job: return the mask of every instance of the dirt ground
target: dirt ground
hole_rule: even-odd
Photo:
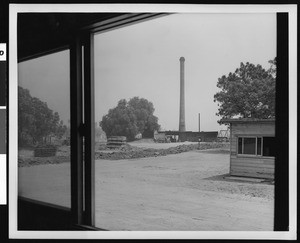
[[[166,230],[209,231],[272,231],[273,227],[274,191],[274,186],[266,183],[261,183],[224,179],[229,171],[229,154],[221,153],[211,150],[210,152],[194,151],[179,154],[160,157],[117,161],[97,160],[96,165],[97,178],[96,183],[96,225],[101,228],[112,230],[141,230],[145,231],[149,230],[162,231]]]
[[[197,150],[182,153],[163,156],[132,159],[114,160],[96,160],[96,227],[112,230],[125,230],[144,231],[153,230],[158,231],[173,230],[178,231],[182,230],[195,231],[273,231],[274,188],[272,184],[253,181],[231,180],[227,178],[229,171],[229,153],[221,149],[212,149],[203,151]],[[43,164],[19,168],[19,195],[64,206],[70,206],[70,163],[61,163],[59,164]],[[149,146],[168,146],[164,144],[154,145]],[[147,146],[146,142],[143,146]]]

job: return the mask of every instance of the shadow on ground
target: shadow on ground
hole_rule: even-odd
[[[210,177],[206,178],[203,178],[203,180],[220,181],[234,182],[238,182],[256,184],[267,184],[272,185],[274,184],[274,180],[266,179],[254,178],[248,177],[244,177],[232,176],[228,173],[224,174],[223,174]]]

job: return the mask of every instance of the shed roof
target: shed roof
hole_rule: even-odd
[[[275,123],[275,118],[264,119],[254,118],[228,118],[226,119],[221,119],[220,122],[224,124],[233,123]]]

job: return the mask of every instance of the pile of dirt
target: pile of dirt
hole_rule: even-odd
[[[126,144],[126,145],[114,150],[97,151],[95,154],[95,159],[117,160],[128,159],[132,159],[150,157],[165,156],[171,154],[176,154],[190,151],[195,150],[205,150],[210,149],[219,148],[225,151],[227,144],[219,143],[204,143],[199,145],[200,147],[196,144],[180,145],[175,147],[171,147],[166,149],[141,148]]]
[[[63,163],[70,162],[70,156],[61,156],[43,157],[23,157],[19,156],[18,159],[18,167],[27,167],[36,165],[47,164],[58,164]]]
[[[129,159],[133,159],[151,157],[165,156],[171,154],[177,154],[194,150],[200,150],[217,149],[224,152],[228,151],[228,144],[220,143],[204,143],[200,145],[200,149],[198,144],[186,144],[168,148],[167,149],[163,149],[145,148],[134,146],[128,144],[124,145],[119,148],[115,149],[109,149],[105,144],[101,145],[101,151],[95,151],[95,159],[116,160]],[[69,148],[62,147],[57,150],[56,156],[48,157],[33,157],[33,153],[27,154],[23,152],[19,154],[18,161],[18,167],[27,167],[36,165],[47,164],[58,164],[63,163],[70,162],[70,153]]]
[[[34,157],[34,149],[20,149],[18,153],[18,167],[27,167],[36,165],[47,164],[58,164],[63,163],[70,162],[70,146],[61,146],[57,148],[55,155],[56,156],[38,157]]]

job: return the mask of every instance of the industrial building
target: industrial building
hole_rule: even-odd
[[[201,143],[202,142],[213,142],[217,141],[218,132],[217,131],[199,132],[186,131],[182,132],[176,131],[160,131],[154,133],[154,139],[157,141],[164,141],[168,142],[169,139],[171,143],[172,142],[182,142],[186,141],[193,142],[198,142],[200,138]]]

